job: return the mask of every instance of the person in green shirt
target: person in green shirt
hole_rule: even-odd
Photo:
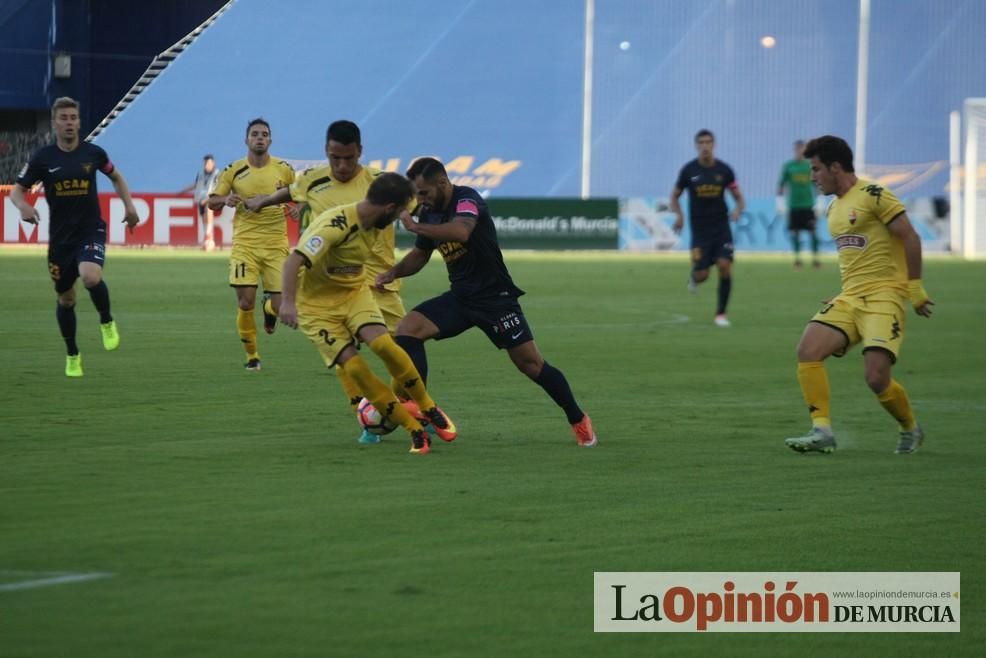
[[[791,238],[794,254],[794,266],[799,269],[803,266],[800,255],[801,243],[800,235],[802,231],[808,232],[811,240],[814,267],[818,269],[821,265],[819,258],[819,240],[816,233],[816,217],[814,209],[815,197],[814,183],[812,183],[810,163],[804,156],[805,143],[801,140],[794,142],[794,158],[783,165],[778,184],[777,214],[784,214],[785,208],[788,216],[788,230]],[[787,191],[787,201],[784,200],[785,187]]]

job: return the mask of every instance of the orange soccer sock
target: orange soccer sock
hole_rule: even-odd
[[[826,370],[823,363],[819,362],[798,362],[797,375],[804,399],[808,407],[813,426],[818,427],[831,427],[830,412],[830,387]]]
[[[388,386],[373,373],[364,359],[358,355],[351,358],[341,366],[356,384],[358,388],[381,414],[398,423],[409,432],[423,430],[423,426],[398,401]]]
[[[239,335],[248,359],[259,358],[257,351],[257,340],[256,325],[253,308],[248,311],[239,308],[236,322]]]
[[[878,399],[881,404],[899,423],[901,430],[906,431],[910,431],[915,428],[916,422],[912,407],[905,389],[895,380],[891,379],[889,386],[883,392],[878,395]]]

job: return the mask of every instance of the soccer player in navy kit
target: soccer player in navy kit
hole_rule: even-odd
[[[405,173],[415,186],[419,203],[417,223],[405,213],[400,216],[405,228],[416,235],[415,245],[404,258],[391,269],[377,276],[376,284],[380,286],[421,271],[436,248],[445,260],[451,285],[451,290],[416,306],[398,325],[396,341],[410,356],[423,379],[428,379],[424,340],[452,338],[473,327],[479,327],[499,349],[505,349],[517,368],[545,390],[564,412],[580,446],[591,447],[598,443],[591,421],[578,405],[564,374],[543,360],[517,298],[525,293],[514,284],[504,264],[493,221],[483,197],[472,188],[452,185],[442,162],[428,157],[417,159]]]
[[[691,233],[691,255],[693,267],[688,284],[690,292],[695,292],[699,284],[708,278],[711,265],[716,264],[719,275],[718,297],[715,324],[724,327],[730,326],[726,311],[731,290],[731,267],[734,255],[733,240],[729,222],[738,220],[746,206],[732,170],[727,164],[714,158],[714,137],[711,131],[703,129],[696,134],[695,142],[699,157],[687,163],[681,170],[671,195],[670,206],[676,217],[673,229],[679,233],[685,223],[678,198],[687,189],[689,193],[689,217]],[[724,197],[727,189],[736,201],[733,210],[729,213]]]
[[[67,348],[65,375],[80,378],[83,374],[80,352],[76,343],[75,281],[81,277],[99,314],[103,345],[106,350],[115,350],[119,344],[118,330],[111,314],[109,292],[101,274],[105,258],[106,225],[100,214],[95,174],[98,170],[112,180],[115,190],[125,206],[124,221],[131,231],[139,221],[126,181],[101,147],[80,140],[79,103],[71,98],[61,96],[52,106],[52,125],[57,142],[35,152],[17,177],[11,197],[24,222],[39,224],[40,218],[37,210],[24,197],[34,184],[42,181],[50,212],[48,267],[57,295],[56,317]]]

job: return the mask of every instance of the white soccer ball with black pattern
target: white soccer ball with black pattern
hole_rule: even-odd
[[[359,403],[357,409],[357,416],[359,424],[365,429],[372,434],[379,435],[385,435],[394,431],[398,425],[385,418],[373,405],[368,399],[364,398]]]

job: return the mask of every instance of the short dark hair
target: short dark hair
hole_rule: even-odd
[[[407,170],[406,175],[408,179],[413,180],[419,176],[427,180],[431,180],[440,174],[447,178],[448,174],[443,164],[435,158],[431,157],[423,157],[415,160]]]
[[[361,146],[361,135],[359,127],[354,122],[347,120],[338,120],[329,125],[326,132],[326,143],[333,141],[346,145],[354,143],[358,146]]]
[[[213,154],[209,153],[211,154],[207,154],[203,157],[203,161],[214,160],[214,158]]]
[[[405,177],[393,172],[381,173],[374,179],[367,191],[366,199],[375,205],[386,205],[392,203],[402,206],[406,206],[413,196],[413,188],[411,182]]]
[[[697,142],[701,138],[707,136],[711,138],[714,143],[715,139],[714,133],[707,129],[701,129],[695,134],[694,141]]]
[[[64,96],[56,99],[53,104],[51,110],[51,117],[54,118],[59,109],[74,109],[78,111],[80,108],[79,102],[70,97]]]
[[[838,162],[846,173],[854,173],[853,158],[852,150],[846,141],[841,138],[830,135],[826,135],[809,140],[806,146],[804,156],[809,159],[817,157],[819,161],[828,167],[834,163]]]
[[[271,128],[269,123],[265,119],[261,117],[257,117],[249,121],[246,129],[246,135],[249,136],[250,130],[254,125],[262,125],[266,127],[269,133],[272,133]]]

